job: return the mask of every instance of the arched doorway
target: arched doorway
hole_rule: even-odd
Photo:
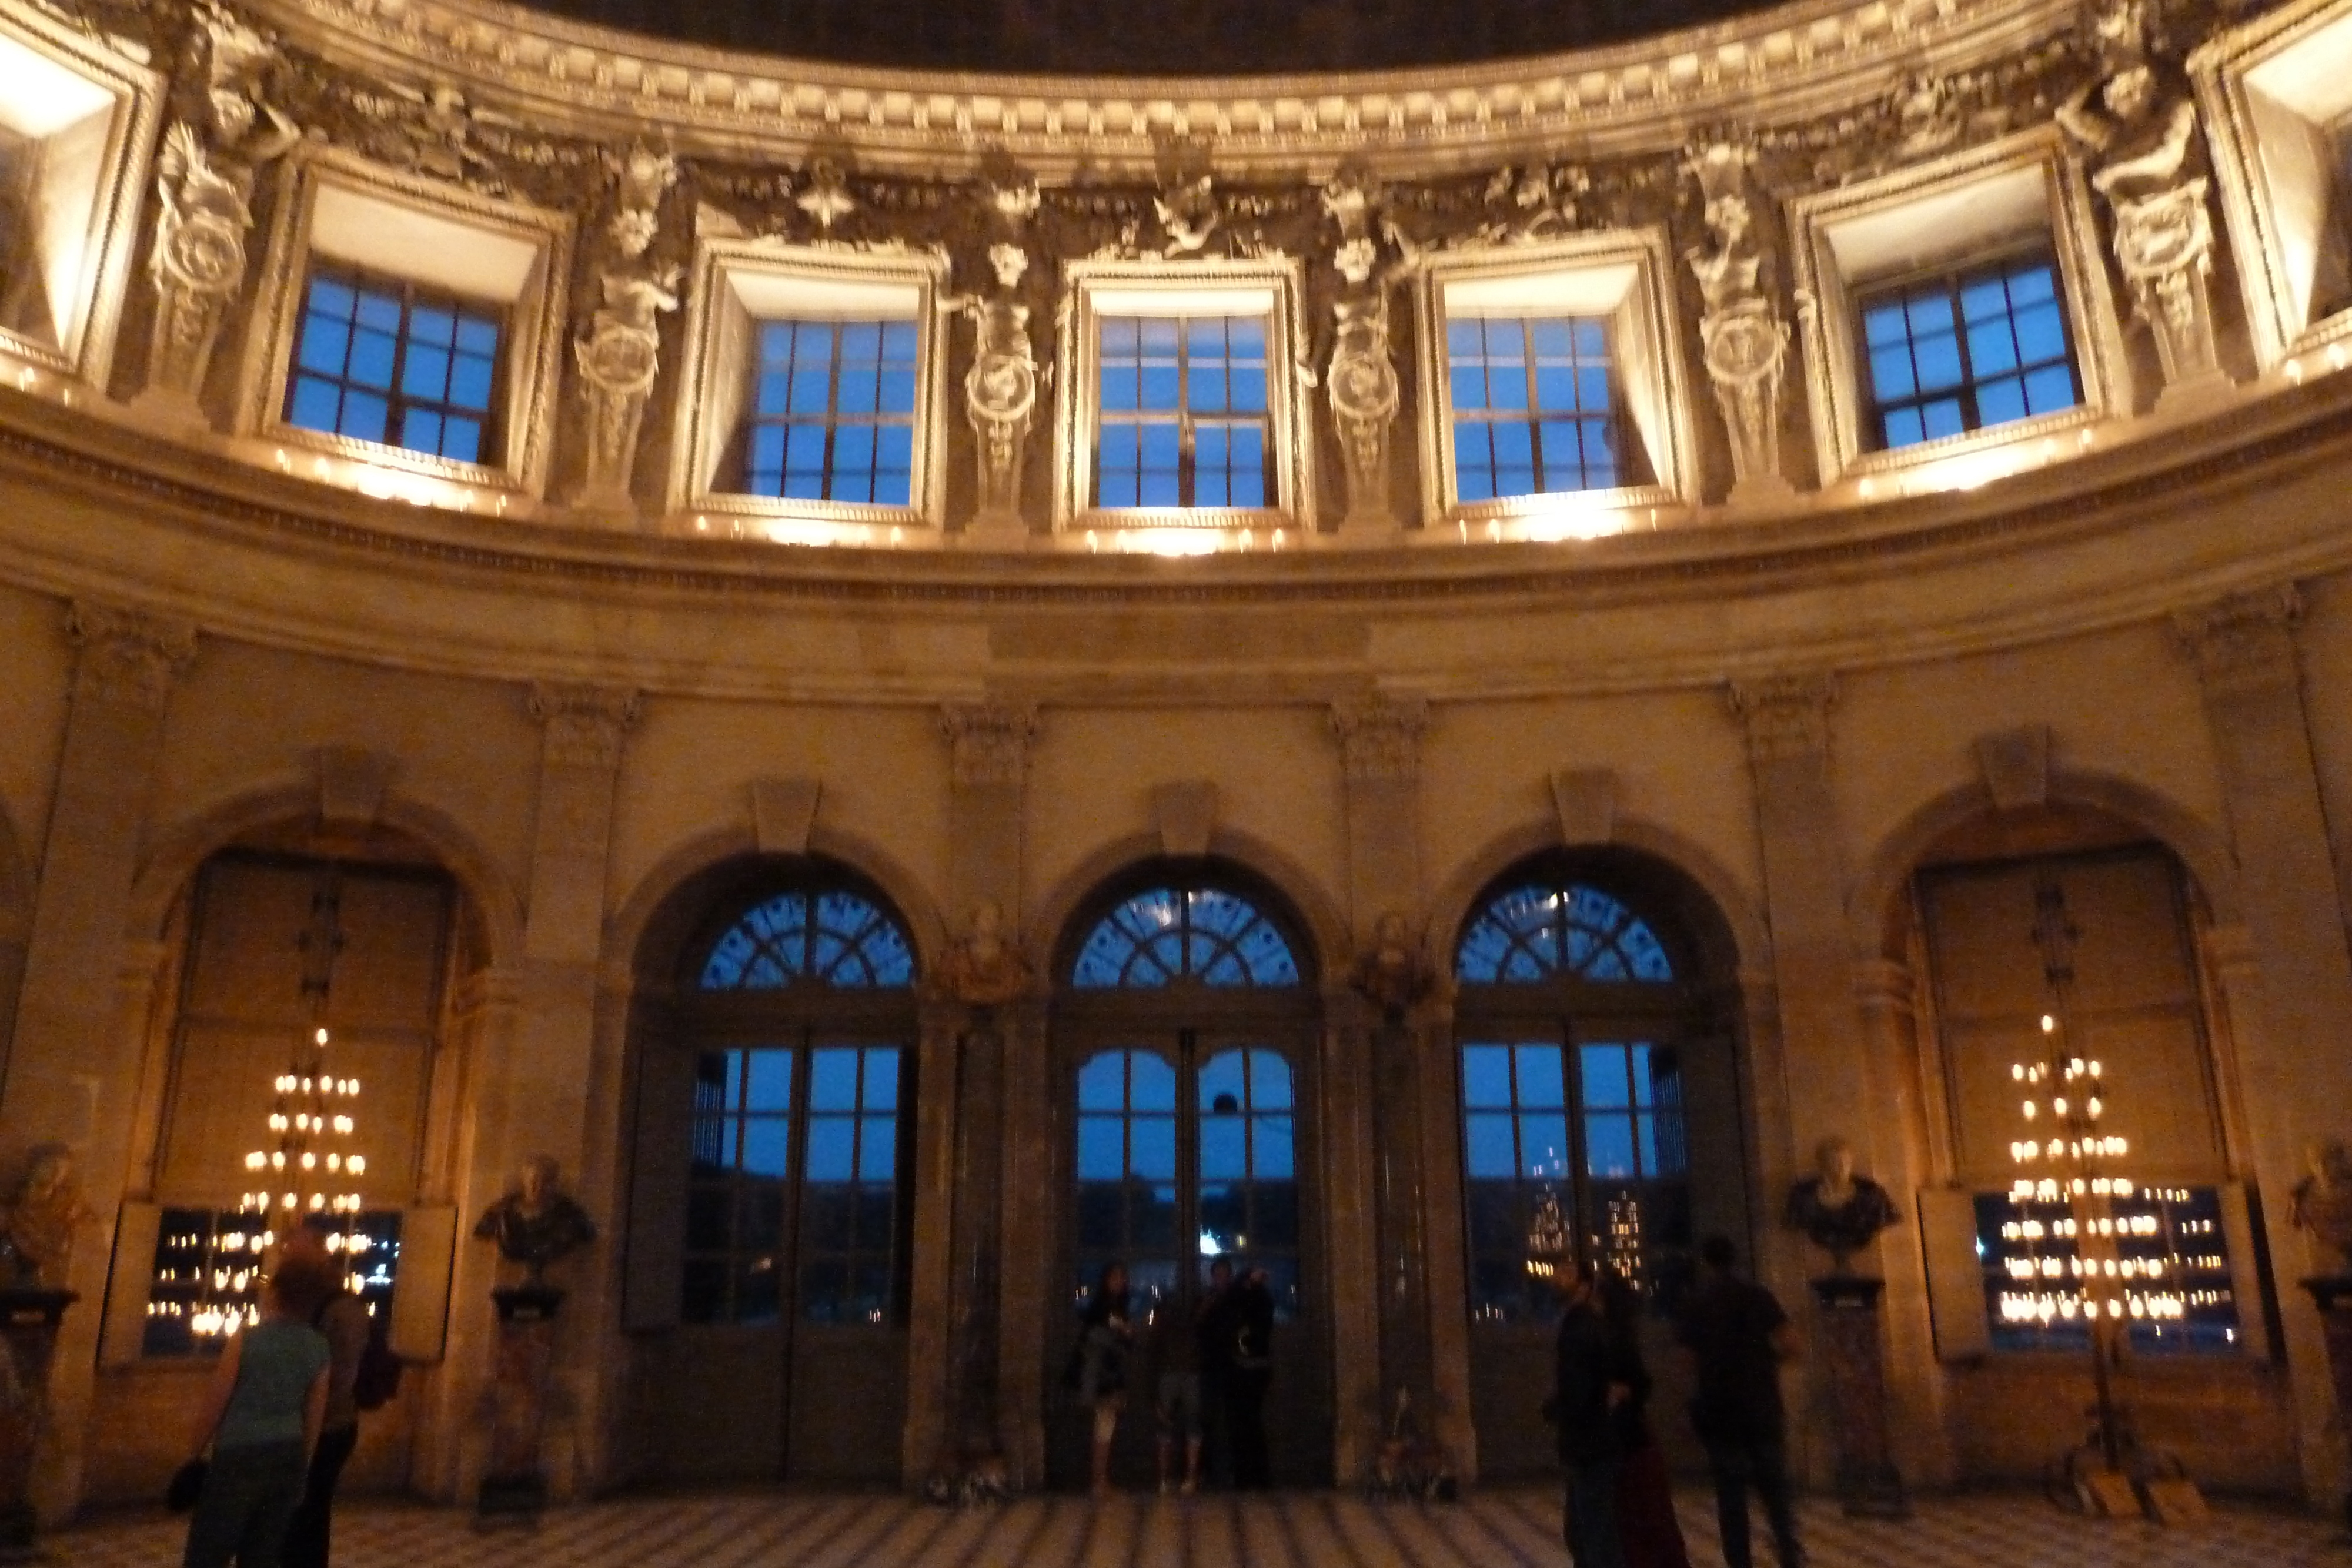
[[[668,1330],[644,1345],[654,1473],[669,1479],[896,1480],[903,1420],[917,1025],[914,949],[904,923],[878,890],[843,866],[809,860],[761,862],[724,880],[677,954],[668,995],[641,998],[637,1155],[629,1279],[631,1326]]]
[[[1101,892],[1073,925],[1059,956],[1053,1030],[1067,1203],[1056,1309],[1048,1321],[1047,1369],[1058,1375],[1078,1337],[1078,1315],[1105,1263],[1123,1261],[1131,1274],[1137,1336],[1113,1475],[1137,1484],[1153,1474],[1153,1402],[1165,1336],[1191,1333],[1213,1259],[1222,1255],[1266,1270],[1276,1304],[1275,1376],[1266,1421],[1277,1481],[1307,1485],[1328,1479],[1330,1458],[1328,1301],[1315,1221],[1318,1005],[1311,954],[1298,923],[1271,889],[1236,866],[1146,866]],[[1049,1396],[1049,1474],[1057,1484],[1078,1485],[1086,1476],[1087,1424],[1066,1389]]]
[[[1672,869],[1627,852],[1553,852],[1521,862],[1490,882],[1473,903],[1454,946],[1473,1407],[1485,1476],[1550,1473],[1553,1440],[1539,1406],[1558,1306],[1533,1258],[1566,1249],[1628,1274],[1657,1307],[1669,1308],[1690,1277],[1695,1241],[1712,1231],[1745,1238],[1748,1228],[1743,1129],[1730,989],[1709,979],[1724,946],[1713,908]],[[1654,1354],[1653,1371],[1671,1372],[1671,1356]]]

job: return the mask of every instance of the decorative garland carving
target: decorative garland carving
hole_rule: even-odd
[[[1367,172],[1351,169],[1324,188],[1321,202],[1340,233],[1331,264],[1342,282],[1331,305],[1332,330],[1325,388],[1342,451],[1348,507],[1343,528],[1384,528],[1393,525],[1389,504],[1390,432],[1401,406],[1401,383],[1392,361],[1390,305],[1391,276],[1381,264],[1381,244],[1372,228],[1384,194]]]

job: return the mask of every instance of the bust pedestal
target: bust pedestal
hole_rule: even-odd
[[[1831,1416],[1837,1444],[1837,1490],[1845,1512],[1852,1517],[1905,1518],[1909,1514],[1904,1484],[1892,1458],[1887,1419],[1881,1318],[1884,1281],[1853,1275],[1834,1274],[1811,1281],[1817,1306],[1816,1322],[1822,1347]]]
[[[494,1376],[490,1392],[493,1421],[488,1469],[478,1494],[477,1524],[485,1527],[505,1523],[535,1524],[546,1503],[548,1489],[540,1460],[546,1410],[548,1369],[551,1359],[557,1315],[565,1292],[554,1287],[529,1284],[492,1291],[499,1323]]]
[[[2352,1427],[2352,1273],[2307,1278],[2299,1283],[2312,1296],[2321,1319],[2338,1421]],[[2343,1512],[2347,1529],[2352,1529],[2352,1491],[2347,1491]]]
[[[40,1555],[36,1548],[37,1514],[29,1494],[32,1467],[46,1414],[49,1376],[58,1327],[66,1310],[80,1298],[66,1289],[0,1288],[0,1337],[5,1340],[5,1364],[0,1367],[0,1563],[30,1561]]]

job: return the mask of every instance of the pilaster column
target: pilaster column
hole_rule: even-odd
[[[942,1096],[943,1115],[925,1115],[919,1132],[919,1168],[953,1170],[953,1186],[917,1197],[915,1286],[918,1307],[933,1302],[945,1310],[911,1337],[906,1467],[910,1481],[936,1467],[961,1468],[962,1447],[994,1440],[1016,1485],[1042,1484],[1045,1468],[1044,1350],[1049,1313],[1058,1295],[1044,1260],[1053,1258],[1060,1195],[1053,1186],[1051,1073],[1043,1006],[1025,999],[994,1008],[956,1009],[935,1037],[927,1029],[923,1097]],[[961,929],[984,904],[997,908],[1008,942],[1021,930],[1026,763],[1040,722],[1034,704],[982,702],[945,706],[940,718],[950,748],[950,917]]]
[[[1788,1188],[1821,1139],[1837,1134],[1852,1143],[1863,1170],[1898,1194],[1916,1189],[1916,1166],[1904,1127],[1908,1057],[1873,1050],[1854,988],[1854,955],[1844,915],[1848,877],[1832,776],[1830,713],[1836,695],[1832,675],[1804,673],[1732,684],[1728,700],[1746,729],[1772,943],[1782,1083],[1757,1083],[1760,1166],[1759,1273],[1769,1281],[1785,1304],[1810,1312],[1812,1301],[1802,1281],[1818,1270],[1803,1241],[1777,1225]],[[1935,1364],[1923,1347],[1896,1337],[1889,1359],[1895,1451],[1915,1454],[1934,1440],[1914,1425],[1918,1412],[1931,1408]],[[1878,1246],[1889,1324],[1927,1321],[1926,1279],[1914,1223],[1906,1237]],[[1809,1417],[1797,1430],[1809,1471],[1818,1479],[1829,1475],[1832,1436]],[[1779,1125],[1769,1124],[1768,1094],[1786,1109]],[[1818,1396],[1807,1402],[1815,1412],[1826,1408]]]
[[[1418,1009],[1383,1011],[1336,986],[1327,988],[1326,1058],[1323,1066],[1325,1230],[1332,1301],[1336,1479],[1344,1486],[1365,1477],[1378,1454],[1387,1411],[1405,1390],[1465,1477],[1475,1474],[1475,1431],[1469,1419],[1466,1317],[1461,1266],[1459,1166],[1452,1157],[1450,1075],[1441,1071],[1444,1041],[1433,1040]],[[1393,915],[1413,924],[1422,909],[1419,747],[1429,718],[1426,700],[1376,695],[1334,704],[1329,719],[1342,763],[1351,925],[1358,952],[1371,952],[1382,916]]]
[[[197,651],[194,625],[133,611],[77,601],[68,612],[66,631],[79,651],[26,945],[16,1024],[0,1091],[0,1154],[12,1160],[35,1143],[61,1139],[79,1155],[88,1200],[102,1219],[76,1249],[68,1282],[84,1300],[66,1319],[57,1345],[48,1428],[36,1460],[32,1494],[45,1523],[61,1521],[79,1501],[101,1303],[129,1157],[142,1041],[125,1023],[121,991],[132,885],[173,688]]]
[[[511,970],[514,1010],[506,1040],[473,1058],[472,1143],[460,1202],[461,1218],[478,1213],[504,1191],[525,1159],[542,1154],[555,1157],[601,1228],[596,1250],[572,1268],[560,1335],[542,1464],[553,1500],[567,1500],[588,1477],[585,1461],[601,1450],[601,1348],[612,1325],[615,1275],[609,1266],[622,1218],[611,1150],[618,1142],[617,1093],[593,1094],[594,1084],[617,1082],[616,1065],[598,1062],[598,977],[614,792],[626,733],[638,711],[637,693],[625,688],[541,685],[530,694],[530,711],[541,726],[538,796],[521,957]],[[469,1240],[461,1246],[455,1283],[451,1360],[462,1379],[487,1375],[494,1325],[488,1301],[498,1266],[493,1248]],[[469,1451],[459,1482],[461,1495],[477,1482],[481,1455]]]
[[[2198,670],[2227,805],[2246,926],[2253,937],[2253,982],[2242,1008],[2233,985],[2231,1001],[2239,1061],[2249,1087],[2245,1108],[2254,1178],[2271,1200],[2263,1206],[2273,1257],[2300,1259],[2300,1240],[2286,1229],[2286,1196],[2296,1182],[2305,1143],[2321,1134],[2340,1134],[2345,1107],[2352,1103],[2352,968],[2305,707],[2294,633],[2304,608],[2292,584],[2231,598],[2174,617],[2174,635]],[[2278,1301],[2294,1390],[2305,1483],[2313,1499],[2339,1497],[2345,1485],[2325,1432],[2333,1406],[2320,1324],[2309,1299],[2283,1277]]]

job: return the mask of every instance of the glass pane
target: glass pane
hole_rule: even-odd
[[[1245,1124],[1240,1116],[1203,1116],[1199,1129],[1200,1175],[1204,1181],[1238,1180],[1247,1176]]]
[[[1497,1045],[1469,1045],[1463,1047],[1464,1102],[1466,1107],[1508,1109],[1513,1103],[1510,1047]]]
[[[854,1049],[820,1049],[812,1052],[809,1099],[811,1112],[852,1111],[858,1107],[857,1082],[859,1052]]]
[[[1652,1048],[1647,1042],[1636,1042],[1626,1047],[1629,1056],[1635,1106],[1647,1108],[1655,1103]]]
[[[1166,1185],[1156,1185],[1138,1190],[1132,1214],[1133,1229],[1132,1239],[1135,1247],[1165,1249],[1175,1247],[1178,1242],[1178,1213],[1176,1187]]]
[[[1559,1113],[1524,1113],[1518,1118],[1520,1170],[1524,1175],[1539,1177],[1565,1176],[1569,1173],[1570,1153],[1566,1118]]]
[[[719,1251],[730,1247],[733,1204],[730,1189],[723,1186],[697,1186],[688,1192],[685,1244],[690,1251]]]
[[[1268,1050],[1254,1049],[1248,1052],[1250,1082],[1250,1103],[1255,1110],[1288,1108],[1292,1103],[1291,1074],[1288,1063],[1280,1053]]]
[[[804,1250],[847,1249],[852,1243],[853,1188],[844,1184],[811,1182],[803,1188],[801,1245]]]
[[[749,1058],[748,1082],[741,1098],[746,1110],[780,1112],[790,1109],[793,1051],[788,1049],[766,1049],[731,1054]]]
[[[1114,1184],[1089,1180],[1081,1182],[1076,1194],[1076,1241],[1081,1249],[1116,1250],[1123,1244],[1122,1223],[1125,1209],[1123,1186]]]
[[[1561,1048],[1547,1044],[1529,1044],[1514,1047],[1513,1053],[1517,1070],[1517,1103],[1527,1109],[1555,1109],[1566,1106]]]
[[[805,1178],[812,1183],[847,1181],[854,1172],[855,1120],[846,1116],[810,1116],[808,1124]]]
[[[892,1111],[898,1109],[898,1089],[899,1053],[896,1048],[873,1048],[866,1051],[862,1101],[864,1108],[871,1112]]]
[[[1293,1175],[1295,1166],[1294,1125],[1289,1116],[1259,1115],[1252,1118],[1251,1145],[1254,1174],[1261,1180],[1287,1178]]]
[[[1109,1051],[1097,1054],[1082,1065],[1078,1076],[1078,1106],[1083,1111],[1123,1111],[1126,1103],[1126,1080],[1127,1052]]]
[[[1631,1104],[1625,1049],[1612,1043],[1586,1045],[1580,1049],[1581,1074],[1581,1103],[1586,1109],[1622,1108]]]
[[[1508,1114],[1472,1113],[1465,1118],[1465,1166],[1471,1178],[1512,1176],[1517,1171],[1513,1121]]]
[[[861,1119],[857,1174],[862,1181],[888,1183],[894,1178],[896,1171],[896,1119],[890,1116],[868,1116]]]
[[[1637,1175],[1633,1131],[1630,1118],[1620,1115],[1591,1115],[1584,1119],[1588,1146],[1587,1174],[1597,1178],[1630,1178]]]
[[[1172,1181],[1176,1175],[1176,1153],[1175,1123],[1173,1117],[1137,1117],[1130,1125],[1129,1173],[1148,1180]]]
[[[1077,1175],[1082,1181],[1115,1181],[1126,1174],[1124,1118],[1100,1114],[1080,1114],[1077,1126]]]
[[[1131,1059],[1130,1105],[1139,1112],[1163,1112],[1172,1113],[1176,1108],[1176,1075],[1172,1067],[1158,1056],[1146,1052],[1135,1052]]]
[[[742,1167],[747,1173],[782,1177],[788,1175],[788,1120],[782,1116],[754,1116],[745,1119],[742,1131]]]

